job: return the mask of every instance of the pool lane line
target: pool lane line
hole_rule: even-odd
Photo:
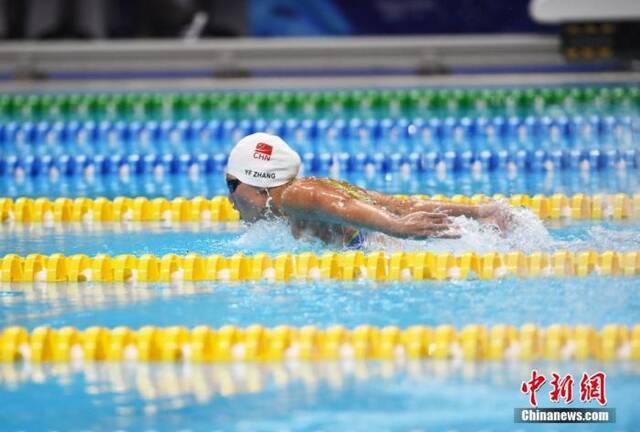
[[[324,112],[328,114],[377,113],[394,116],[403,110],[421,114],[430,113],[485,114],[489,112],[539,112],[552,107],[561,107],[569,112],[584,107],[602,110],[619,108],[631,109],[640,98],[640,87],[634,83],[614,83],[605,85],[597,84],[577,85],[566,87],[541,85],[493,87],[489,86],[448,88],[419,87],[336,89],[274,89],[186,91],[138,90],[127,92],[110,92],[86,91],[38,93],[26,92],[0,94],[0,117],[6,120],[41,121],[48,118],[58,120],[72,118],[95,121],[132,119],[139,120],[150,119],[159,121],[174,118],[188,119],[200,115],[206,118],[249,118],[261,115],[286,117],[301,113],[314,115]]]
[[[16,199],[0,198],[0,222],[27,223],[100,222],[141,221],[192,222],[196,221],[227,222],[239,220],[239,215],[226,196],[217,196],[209,199],[200,196],[191,199],[180,197],[171,200],[164,198],[129,197],[105,198],[60,198],[54,199],[21,197]],[[623,193],[589,195],[580,193],[570,196],[558,193],[551,195],[538,195],[515,194],[508,197],[502,194],[496,194],[490,197],[480,193],[472,196],[456,195],[449,197],[442,195],[412,195],[395,195],[405,199],[431,199],[457,203],[474,204],[485,202],[490,199],[505,200],[512,206],[529,208],[543,220],[569,219],[574,220],[618,220],[627,219],[640,220],[640,193],[632,195]]]
[[[524,253],[518,251],[481,253],[469,252],[456,255],[446,252],[379,252],[346,251],[317,254],[307,252],[298,254],[284,253],[273,256],[264,253],[204,256],[193,253],[182,256],[171,254],[160,256],[145,254],[139,257],[127,254],[113,256],[101,254],[92,257],[82,254],[66,256],[58,253],[50,255],[30,254],[24,257],[11,253],[0,258],[0,283],[124,282],[155,282],[176,283],[182,281],[261,281],[284,282],[292,280],[386,281],[447,280],[482,279],[487,280],[508,277],[578,277],[590,275],[631,277],[640,275],[640,251],[617,252],[613,251],[585,251],[575,252],[567,251]]]
[[[72,199],[68,198],[59,198],[52,200],[45,198],[28,198],[22,197],[15,200],[8,198],[0,198],[0,221],[3,222],[52,224],[70,222],[108,222],[131,221],[140,222],[163,221],[181,222],[198,221],[227,222],[239,220],[239,215],[226,196],[219,196],[211,198],[197,197],[192,199],[180,198],[169,200],[165,198],[157,198],[149,199],[145,197],[130,198],[126,197],[118,197],[112,200],[101,197],[93,199],[84,197]]]
[[[412,149],[392,149],[383,143],[377,153],[368,153],[360,147],[376,145],[369,142],[352,145],[355,149],[340,151],[333,149],[319,149],[315,151],[306,151],[307,144],[301,146],[302,161],[301,170],[310,175],[331,175],[363,173],[370,177],[392,174],[408,179],[415,174],[434,173],[438,175],[468,173],[479,175],[483,173],[503,173],[510,177],[519,173],[577,173],[584,175],[609,169],[614,170],[621,176],[637,167],[636,161],[640,159],[640,150],[621,145],[616,148],[562,149],[541,148],[534,150],[521,148],[509,149],[500,148],[500,143],[495,144],[493,148],[438,150],[433,148],[436,144],[427,144],[428,151],[420,148]],[[16,155],[0,156],[0,175],[18,184],[22,184],[25,178],[34,179],[57,179],[61,176],[94,182],[96,178],[116,177],[124,181],[151,175],[157,180],[166,175],[181,175],[195,180],[201,176],[220,176],[224,174],[229,154],[216,148],[200,149],[198,153],[184,153],[175,154],[157,144],[159,154],[132,153],[120,154],[122,150],[113,150],[114,155],[105,155],[101,149],[73,148],[64,149],[65,153],[54,157],[48,155],[20,157]],[[242,132],[237,135],[242,136],[249,134]],[[27,150],[11,150],[19,153]]]
[[[147,325],[135,330],[128,327],[109,328],[94,326],[82,330],[69,326],[57,329],[46,326],[37,327],[30,332],[23,327],[14,326],[0,329],[0,362],[24,362],[128,361],[151,362],[155,361],[204,363],[244,361],[248,362],[298,360],[306,361],[323,360],[391,360],[410,359],[522,361],[543,360],[640,361],[640,323],[633,326],[609,324],[598,330],[591,326],[554,324],[545,328],[528,323],[519,328],[506,324],[486,325],[470,324],[460,329],[444,324],[435,327],[416,325],[402,329],[395,326],[378,327],[369,325],[361,325],[352,329],[337,325],[322,329],[312,326],[294,327],[282,325],[270,329],[260,325],[251,325],[244,328],[228,325],[216,329],[206,326],[198,326],[190,329],[185,326],[159,327]]]

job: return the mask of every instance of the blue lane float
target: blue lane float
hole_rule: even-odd
[[[306,173],[348,172],[421,172],[434,170],[457,171],[473,169],[487,171],[510,169],[533,171],[556,169],[600,169],[617,166],[638,167],[638,144],[640,140],[640,118],[630,116],[594,116],[459,118],[374,119],[267,120],[233,120],[141,122],[32,122],[0,124],[0,174],[36,176],[54,172],[69,176],[87,173],[110,174],[124,172],[135,175],[161,170],[173,174],[196,171],[204,173],[223,172],[229,147],[243,136],[258,130],[264,130],[281,135],[301,153]]]
[[[514,170],[532,172],[556,170],[600,170],[612,168],[627,169],[640,167],[640,150],[632,149],[621,150],[611,149],[576,149],[532,150],[519,149],[515,150],[449,151],[434,151],[403,153],[397,152],[391,153],[303,152],[302,160],[305,173],[321,174],[365,172],[369,173],[424,172],[496,171],[503,170]],[[38,176],[54,173],[67,176],[86,175],[109,175],[113,174],[140,175],[161,171],[168,174],[182,174],[194,172],[208,174],[225,172],[227,153],[138,154],[134,153],[125,155],[118,154],[108,155],[63,154],[58,156],[39,156],[29,155],[22,157],[14,155],[0,156],[0,175],[14,175]]]
[[[329,153],[344,152],[352,153],[377,151],[389,153],[405,153],[435,151],[472,152],[522,149],[531,150],[611,148],[620,149],[634,148],[640,140],[640,118],[628,116],[520,117],[417,119],[337,119],[273,121],[261,120],[190,121],[108,122],[13,122],[0,124],[0,143],[3,155],[48,155],[57,156],[64,154],[175,154],[224,153],[242,136],[258,131],[267,131],[280,135],[301,152]]]

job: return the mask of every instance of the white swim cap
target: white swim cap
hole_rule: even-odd
[[[256,187],[269,188],[283,185],[297,176],[301,165],[301,160],[298,154],[280,137],[264,133],[255,133],[242,138],[232,149],[229,156],[226,173],[238,178],[241,182]]]

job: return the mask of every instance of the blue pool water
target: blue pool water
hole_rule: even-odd
[[[3,313],[0,319],[1,326],[16,324],[31,328],[41,325],[61,326],[72,325],[84,328],[94,325],[140,327],[144,325],[180,325],[193,326],[205,324],[217,327],[227,324],[245,326],[255,323],[267,326],[286,325],[300,326],[311,324],[322,327],[338,324],[353,327],[363,324],[408,326],[421,323],[430,325],[451,324],[460,327],[475,323],[491,324],[506,323],[517,325],[532,323],[546,326],[554,323],[604,325],[608,323],[634,324],[640,320],[640,300],[637,295],[638,278],[589,276],[585,278],[538,278],[524,281],[512,278],[495,281],[474,280],[454,282],[429,281],[405,283],[343,282],[291,282],[286,284],[262,282],[244,283],[221,283],[205,282],[173,284],[102,284],[98,283],[39,285],[12,284],[3,286],[0,297]]]
[[[326,245],[318,240],[294,238],[287,224],[279,221],[262,221],[250,226],[237,222],[233,223],[206,225],[198,223],[171,224],[155,223],[121,223],[87,224],[77,223],[47,227],[41,224],[5,226],[0,228],[0,234],[4,240],[0,245],[0,256],[10,253],[25,255],[32,253],[50,254],[61,253],[68,255],[81,253],[91,255],[102,253],[113,255],[126,254],[152,254],[160,256],[169,253],[183,255],[191,252],[203,255],[221,254],[228,256],[238,252],[249,254],[264,252],[274,255],[286,252],[298,253],[307,252],[322,253],[331,250],[340,250],[340,247]],[[462,237],[458,239],[435,239],[419,241],[393,239],[382,235],[369,237],[363,248],[364,252],[383,250],[387,252],[425,250],[458,253],[520,250],[529,253],[540,251],[551,252],[561,249],[575,251],[591,250],[602,251],[610,250],[631,251],[640,249],[640,224],[633,221],[607,222],[551,222],[544,224],[531,213],[523,210],[523,217],[506,237],[465,218],[455,218],[461,226]]]
[[[488,431],[634,431],[640,420],[637,403],[637,389],[640,384],[640,371],[636,364],[558,363],[541,362],[512,364],[492,363],[442,363],[425,361],[402,363],[383,362],[191,365],[158,364],[142,365],[123,364],[53,365],[40,366],[4,365],[0,368],[3,407],[0,418],[3,430],[140,431],[343,431],[456,431],[465,432]],[[529,377],[534,367],[547,376],[553,371],[580,376],[585,371],[607,370],[608,406],[616,409],[617,422],[612,425],[517,425],[513,423],[513,408],[527,406],[526,397],[519,392],[520,383]],[[574,401],[576,407],[591,406]],[[23,407],[27,399],[31,408]]]
[[[519,394],[519,382],[528,378],[532,367],[575,374],[603,370],[608,374],[609,406],[617,409],[617,422],[613,427],[588,425],[570,429],[632,431],[638,421],[636,396],[640,381],[640,369],[636,364],[554,363],[459,363],[427,361],[411,363],[384,362],[199,365],[114,363],[44,365],[0,364],[0,430],[141,430],[158,431],[267,430],[280,431],[351,430],[562,431],[570,428],[561,425],[513,426],[513,408],[527,406],[526,396]],[[193,325],[315,325],[323,327],[339,323],[352,328],[364,323],[373,325],[452,324],[459,328],[467,324],[588,324],[598,327],[612,322],[630,325],[640,322],[640,301],[637,295],[638,278],[592,276],[585,278],[554,278],[520,279],[395,283],[351,282],[232,283],[128,284],[0,284],[0,326],[21,325],[31,330],[38,325],[87,327],[92,326]],[[271,222],[247,228],[237,224],[164,226],[157,224],[70,225],[45,228],[41,224],[2,226],[0,253],[154,253],[215,253],[325,250],[325,245],[294,240],[284,224]],[[548,238],[531,242],[526,235],[518,237],[532,247],[580,249],[638,249],[639,225],[632,223],[573,223],[547,224]],[[500,240],[487,233],[470,232],[467,238],[428,245],[431,250],[492,249]],[[527,244],[515,242],[510,247],[526,249]]]

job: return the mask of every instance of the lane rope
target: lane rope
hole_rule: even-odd
[[[336,151],[305,151],[301,148],[302,168],[305,173],[320,175],[330,173],[356,173],[377,174],[396,173],[407,176],[413,173],[488,172],[504,171],[509,173],[518,172],[537,172],[549,174],[555,171],[585,173],[610,169],[622,173],[636,169],[640,158],[640,149],[622,148],[601,149],[597,148],[568,150],[555,148],[522,149],[454,149],[431,150],[417,149],[413,151],[395,147],[391,153],[382,148],[376,153]],[[164,174],[187,174],[191,176],[223,174],[229,154],[217,152],[184,153],[176,154],[164,152],[150,155],[135,153],[124,155],[118,154],[107,156],[94,153],[87,155],[88,150],[68,149],[66,154],[54,157],[46,156],[33,156],[19,157],[15,155],[0,156],[0,175],[22,181],[24,177],[37,178],[65,176],[93,179],[97,176],[116,176],[123,178],[153,174],[156,178]],[[369,147],[373,143],[363,143]],[[390,143],[395,146],[402,144]]]
[[[178,197],[171,200],[165,198],[127,197],[118,197],[111,199],[100,197],[94,199],[85,197],[48,199],[44,197],[36,198],[21,197],[16,199],[8,198],[0,198],[0,222],[29,223],[93,222],[148,221],[191,222],[207,221],[214,222],[230,222],[239,220],[239,215],[226,196],[217,196],[210,199],[200,196],[193,198]],[[479,204],[492,198],[496,200],[505,200],[512,206],[529,208],[542,219],[547,220],[569,219],[574,220],[640,219],[640,193],[632,195],[623,193],[589,195],[580,193],[570,196],[560,193],[550,195],[538,195],[516,194],[507,197],[502,194],[496,194],[490,197],[480,193],[472,196],[456,195],[449,197],[442,195],[412,195],[414,199],[431,199],[454,203],[471,204]],[[408,199],[408,195],[397,195],[398,197]]]
[[[198,326],[191,329],[184,326],[164,327],[144,326],[136,330],[126,327],[105,328],[96,326],[81,330],[74,327],[51,328],[46,326],[38,327],[29,332],[23,327],[14,326],[2,329],[0,335],[0,362],[17,362],[124,361],[209,362],[360,359],[367,360],[417,359],[468,360],[578,360],[595,359],[603,361],[624,360],[640,360],[640,323],[631,327],[615,324],[606,325],[599,330],[587,325],[572,326],[555,324],[545,328],[530,324],[517,327],[504,324],[489,326],[473,324],[458,329],[451,325],[428,326],[416,325],[401,329],[395,326],[378,327],[364,324],[351,329],[338,325],[322,329],[312,326],[297,327],[281,326],[269,328],[259,325],[251,325],[244,328],[228,325],[216,329],[206,326]]]
[[[395,89],[288,91],[278,90],[243,92],[232,91],[184,92],[72,93],[28,94],[0,94],[0,118],[8,120],[32,120],[79,118],[97,120],[124,118],[145,119],[187,118],[199,117],[244,118],[260,115],[282,117],[298,113],[309,116],[359,113],[395,116],[403,112],[464,114],[500,112],[513,113],[544,112],[554,108],[569,112],[575,112],[586,106],[591,113],[612,110],[634,111],[640,102],[640,86],[632,85],[592,86],[561,88],[535,86],[523,88],[475,88],[441,89],[429,88]]]
[[[204,256],[193,253],[182,256],[167,254],[161,257],[147,254],[138,257],[128,254],[113,256],[101,254],[92,257],[82,254],[66,256],[59,253],[50,255],[32,254],[25,256],[10,254],[0,258],[0,282],[8,283],[19,282],[130,282],[231,281],[261,281],[284,282],[292,280],[387,281],[480,279],[485,280],[507,277],[557,277],[597,275],[602,276],[636,276],[640,274],[640,251],[618,252],[572,251],[538,252],[527,255],[519,251],[479,253],[469,252],[457,255],[446,252],[378,252],[346,251],[342,252],[327,252],[319,255],[309,252],[297,254],[285,253],[274,256],[263,253],[252,255],[237,253],[231,256],[217,255]]]

